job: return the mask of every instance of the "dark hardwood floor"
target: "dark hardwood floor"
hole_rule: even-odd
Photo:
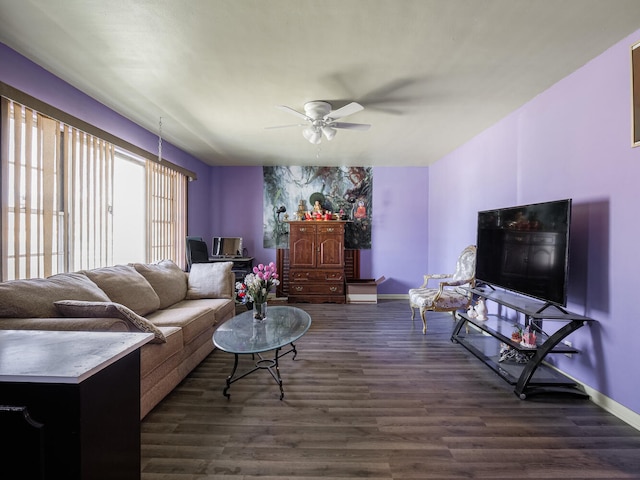
[[[278,388],[267,371],[259,371],[231,385],[229,401],[221,394],[234,356],[216,351],[142,421],[142,479],[342,479],[365,478],[388,479],[640,479],[640,432],[588,401],[570,397],[538,396],[522,402],[514,395],[512,388],[461,346],[449,341],[453,323],[449,314],[431,314],[427,336],[422,335],[420,319],[411,324],[408,301],[388,300],[375,305],[297,305],[310,313],[314,321],[308,333],[297,342],[297,360],[287,356],[280,360],[285,396],[280,402]],[[249,355],[240,366],[252,366]]]

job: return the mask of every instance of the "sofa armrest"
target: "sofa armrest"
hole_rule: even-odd
[[[61,331],[97,331],[140,332],[133,328],[130,323],[118,318],[80,318],[56,317],[54,318],[0,318],[0,329],[5,330],[28,330]]]

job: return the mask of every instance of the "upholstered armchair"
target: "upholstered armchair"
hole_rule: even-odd
[[[430,274],[424,275],[424,282],[420,287],[408,290],[409,296],[412,320],[414,320],[415,308],[419,309],[423,325],[423,334],[426,334],[427,326],[425,315],[426,311],[451,312],[455,321],[455,312],[459,310],[466,310],[472,302],[472,294],[460,287],[475,287],[476,246],[468,246],[462,252],[457,261],[455,273],[451,274]],[[431,280],[441,280],[450,279],[449,281],[440,281],[438,288],[429,288],[427,283]]]

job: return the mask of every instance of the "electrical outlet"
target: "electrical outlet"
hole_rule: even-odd
[[[564,345],[571,348],[573,343],[567,340],[563,340]],[[569,358],[572,358],[572,354],[570,353],[565,353],[565,356]]]

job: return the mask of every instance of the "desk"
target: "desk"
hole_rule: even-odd
[[[141,333],[5,330],[0,332],[0,422],[2,433],[0,437],[0,465],[7,478],[33,479],[52,478],[79,479],[140,479],[140,347],[152,339],[153,334]]]

